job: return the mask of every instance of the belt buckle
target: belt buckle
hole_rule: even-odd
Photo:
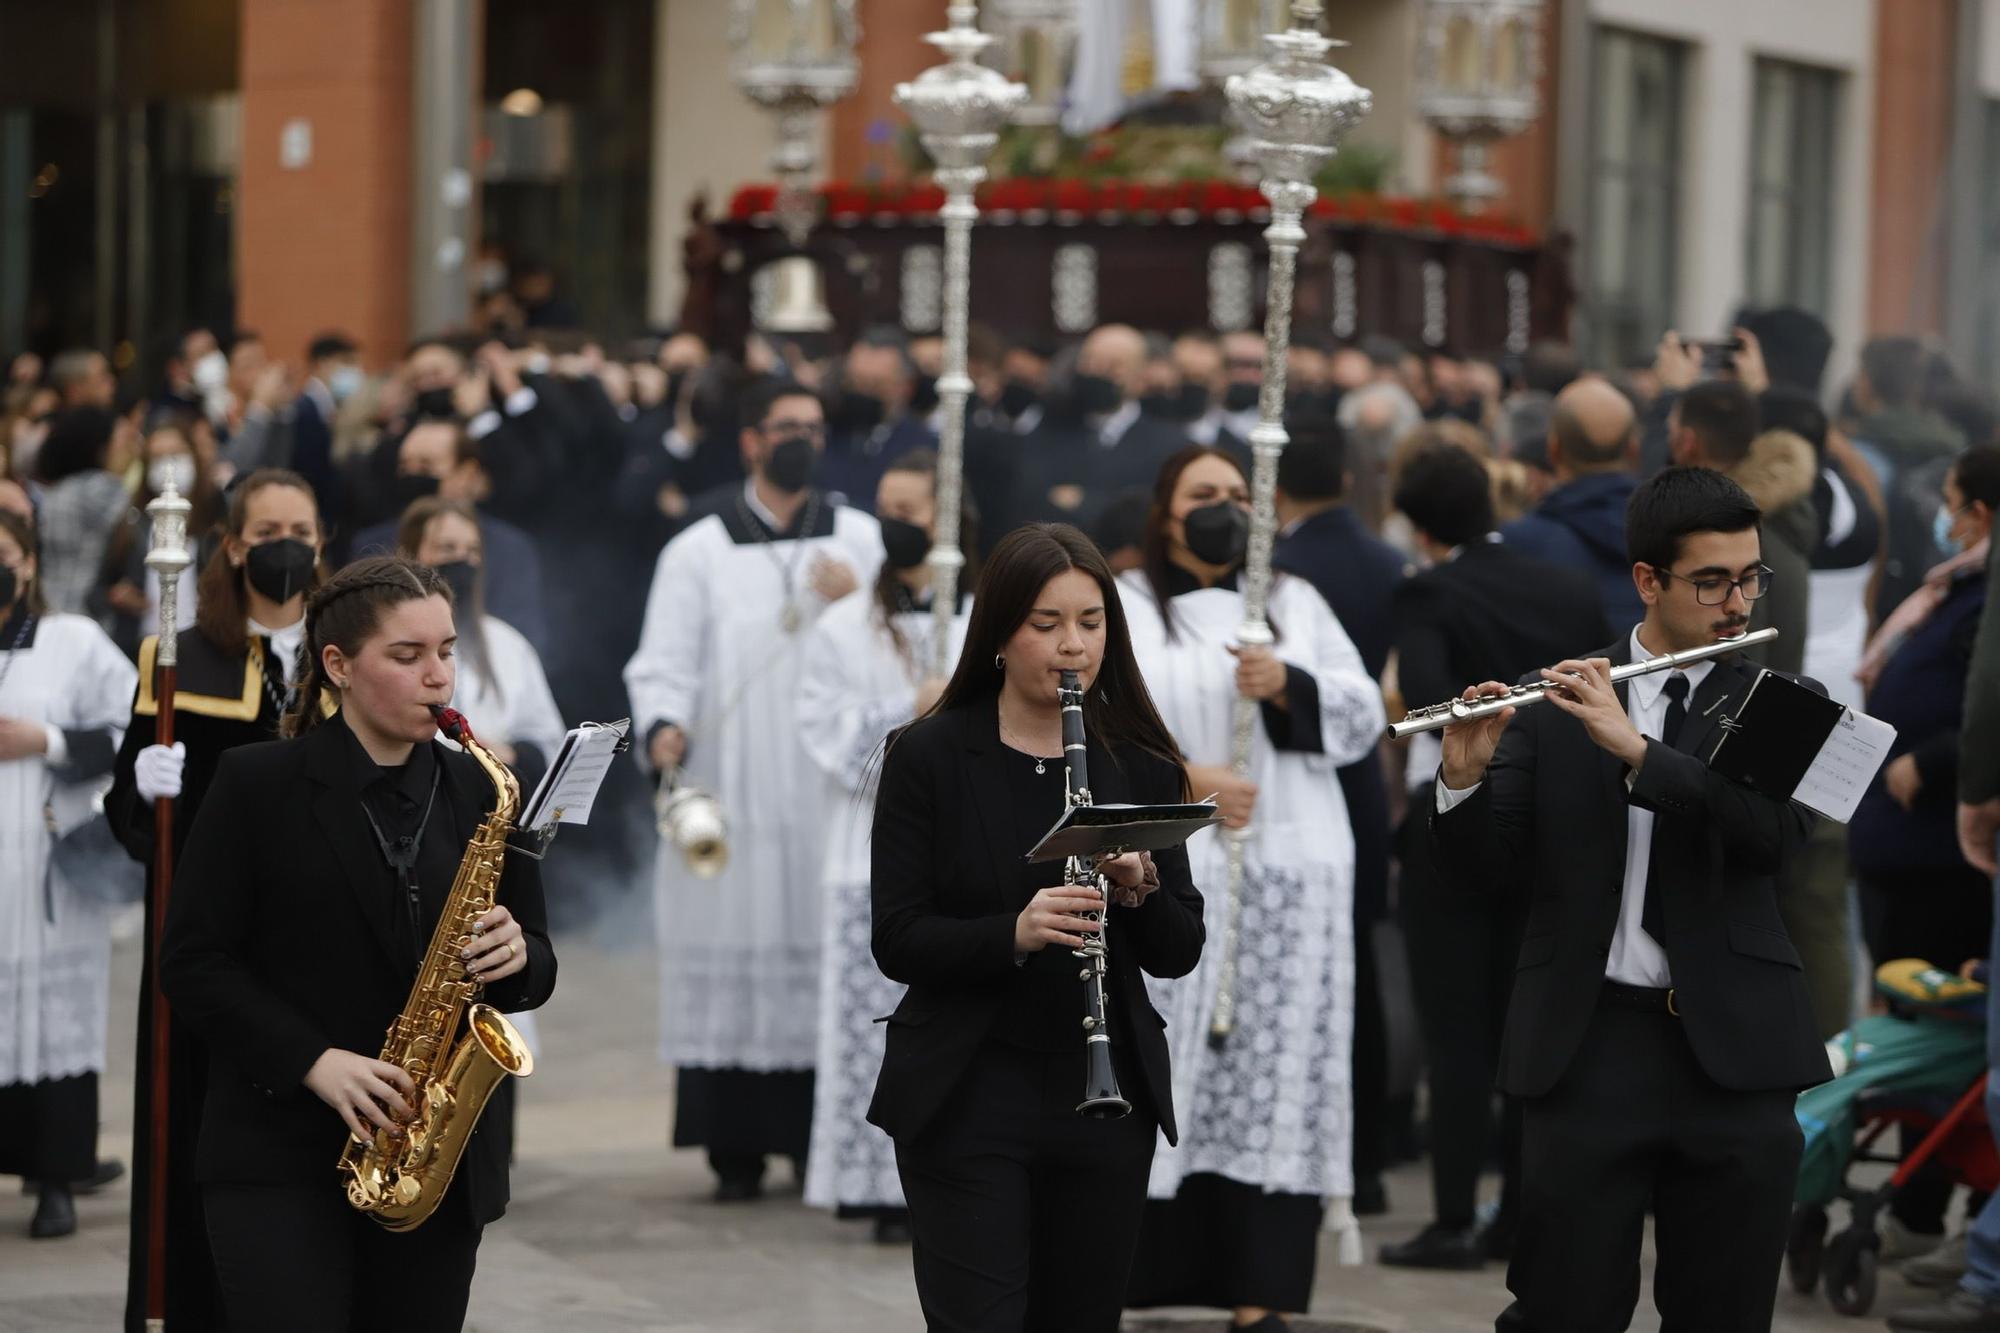
[[[1666,991],[1667,1011],[1671,1016],[1680,1017],[1680,1012],[1676,1005],[1676,989],[1671,987]]]

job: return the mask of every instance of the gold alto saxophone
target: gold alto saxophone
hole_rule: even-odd
[[[503,1077],[532,1074],[533,1057],[517,1030],[500,1011],[478,1001],[483,985],[468,975],[460,952],[479,918],[492,909],[521,795],[518,780],[474,737],[463,716],[448,708],[434,708],[442,730],[477,761],[497,790],[496,805],[471,838],[405,1007],[390,1028],[379,1059],[402,1068],[415,1086],[414,1118],[401,1139],[379,1128],[365,1146],[350,1138],[338,1164],[350,1204],[391,1231],[408,1231],[422,1224],[440,1204],[487,1101]]]

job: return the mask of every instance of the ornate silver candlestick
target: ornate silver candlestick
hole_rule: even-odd
[[[811,191],[818,164],[818,151],[814,136],[816,113],[851,94],[858,83],[859,63],[854,51],[860,35],[854,0],[732,0],[729,41],[736,54],[731,77],[748,98],[777,116],[779,141],[770,161],[781,185],[773,213],[793,246],[803,248],[818,212]]]
[[[1417,80],[1420,114],[1457,148],[1456,172],[1443,183],[1444,190],[1466,213],[1477,214],[1504,192],[1487,168],[1491,143],[1526,130],[1537,118],[1543,0],[1425,0],[1418,57]]]
[[[1270,647],[1274,641],[1267,614],[1276,526],[1275,491],[1279,457],[1288,441],[1283,416],[1297,253],[1305,238],[1302,218],[1316,196],[1313,178],[1371,106],[1370,94],[1324,58],[1338,44],[1317,31],[1322,8],[1318,0],[1294,0],[1292,29],[1265,38],[1270,59],[1253,70],[1227,79],[1226,95],[1240,125],[1246,130],[1272,216],[1264,235],[1270,250],[1265,358],[1258,421],[1250,436],[1254,459],[1252,483],[1253,511],[1243,580],[1244,620],[1236,638],[1243,647]],[[1246,829],[1228,836],[1228,880],[1217,996],[1210,1032],[1211,1043],[1222,1044],[1233,1030]],[[1240,777],[1248,777],[1251,742],[1259,714],[1256,701],[1238,697],[1232,717],[1232,769]]]
[[[943,368],[937,384],[942,414],[937,474],[935,536],[929,560],[932,572],[934,675],[948,677],[952,668],[950,641],[964,556],[959,544],[966,404],[973,387],[966,370],[970,232],[979,212],[974,197],[1001,128],[1028,96],[1026,87],[976,63],[978,54],[995,39],[975,29],[976,3],[962,1],[948,8],[949,28],[926,38],[948,58],[895,90],[895,100],[918,126],[921,142],[935,163],[934,178],[947,195],[941,214],[945,231],[943,286]]]

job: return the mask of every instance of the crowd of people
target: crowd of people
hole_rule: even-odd
[[[928,1311],[1053,1300],[1019,1250],[934,1221],[964,1205],[954,1154],[989,1151],[1031,1173],[1068,1149],[1027,1138],[944,1144],[954,1010],[933,989],[990,972],[1005,1000],[974,1082],[1027,1118],[1046,1113],[1040,1070],[1069,1069],[1083,1039],[1069,953],[1091,926],[1048,866],[1013,871],[1060,807],[1062,746],[1038,691],[1074,636],[1109,635],[1105,669],[1146,706],[1091,715],[1107,743],[1183,762],[1188,794],[1247,838],[1233,869],[1224,836],[1190,843],[1153,902],[1200,891],[1209,945],[1190,954],[1185,923],[1140,906],[1161,880],[1114,877],[1154,976],[1119,972],[1126,1095],[1143,1102],[1144,1141],[1105,1131],[1092,1168],[1146,1181],[1144,1214],[1132,1217],[1131,1272],[1096,1300],[1120,1305],[1204,1304],[1280,1329],[1308,1305],[1321,1226],[1352,1235],[1352,1218],[1387,1208],[1383,1173],[1429,1144],[1433,1222],[1381,1249],[1384,1263],[1471,1270],[1512,1255],[1523,1235],[1522,1080],[1503,1076],[1502,1043],[1523,942],[1543,925],[1527,895],[1487,892],[1432,834],[1446,811],[1439,740],[1380,741],[1384,719],[1565,660],[1622,653],[1637,624],[1659,614],[1636,577],[1633,519],[1660,475],[1719,474],[1755,508],[1762,545],[1728,604],[1734,627],[1777,627],[1761,663],[1894,724],[1896,748],[1850,824],[1818,820],[1777,867],[1780,947],[1801,972],[1813,1035],[1830,1039],[1854,1018],[1859,941],[1867,959],[1922,958],[1949,972],[1987,954],[1999,826],[1992,764],[1972,759],[1966,698],[2000,692],[2000,663],[1981,635],[2000,471],[2000,402],[1915,338],[1877,337],[1858,349],[1852,381],[1827,383],[1834,341],[1816,317],[1795,309],[1745,311],[1721,343],[1664,333],[1651,364],[1602,372],[1561,343],[1484,358],[1299,331],[1285,357],[1289,439],[1279,466],[1270,649],[1240,646],[1254,426],[1266,346],[1250,331],[1167,335],[1110,323],[1062,347],[975,327],[956,618],[933,615],[940,345],[879,328],[839,345],[754,334],[739,354],[686,331],[619,346],[574,331],[501,328],[364,349],[336,331],[292,357],[252,333],[191,329],[171,345],[159,383],[123,383],[92,351],[15,356],[0,404],[0,839],[21,869],[0,886],[0,1165],[38,1185],[32,1234],[74,1230],[72,1195],[111,1174],[95,1157],[110,913],[122,892],[83,881],[55,849],[95,814],[148,864],[157,848],[152,804],[172,797],[178,850],[203,807],[224,752],[278,735],[282,718],[332,683],[303,650],[310,602],[352,561],[389,556],[435,570],[458,612],[455,703],[530,787],[552,758],[566,721],[631,717],[640,762],[616,773],[584,842],[593,880],[634,891],[651,871],[662,973],[661,1056],[678,1070],[673,1144],[705,1151],[716,1199],[760,1197],[770,1157],[789,1158],[810,1203],[869,1221],[885,1243],[920,1232],[918,1285]],[[1930,1174],[1898,1194],[1881,1245],[1982,1321],[1897,1327],[2000,1329],[2000,1244],[1944,1236],[1952,1184]],[[962,874],[965,845],[989,867],[955,891],[1025,904],[1016,934],[947,932],[883,882]],[[169,1271],[190,1319],[223,1301],[206,1238],[269,1220],[240,1206],[204,1225],[192,1186],[177,1189]],[[199,543],[162,626],[146,504],[170,486],[191,503]],[[193,1162],[201,1116],[181,1113],[220,1086],[190,1018],[174,1047],[170,1159]],[[683,854],[653,791],[711,794],[727,813],[722,866]],[[994,693],[999,730],[929,739],[896,759],[891,735],[955,701]],[[176,739],[156,744],[151,675],[162,632],[180,644]],[[929,790],[911,767],[960,750],[981,757],[950,790]],[[551,858],[549,910],[558,927],[593,901]],[[1248,777],[1231,770],[1232,709],[1258,705]],[[1412,1010],[1421,1035],[1421,1097],[1391,1014]],[[1033,1217],[1087,1245],[1061,1196],[1033,1200]],[[918,860],[922,819],[949,821],[957,852]],[[1076,606],[1038,604],[1063,570],[1082,578]],[[1209,1038],[1219,990],[1233,985],[1235,1032]],[[142,1052],[137,1123],[148,1124],[151,1073]],[[1482,1179],[1499,1162],[1499,1188],[1483,1203]]]

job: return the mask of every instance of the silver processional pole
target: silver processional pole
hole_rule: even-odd
[[[1226,99],[1249,138],[1248,150],[1256,164],[1272,216],[1264,236],[1270,249],[1265,358],[1257,424],[1249,436],[1254,455],[1251,526],[1243,582],[1245,616],[1236,639],[1243,647],[1269,647],[1275,642],[1267,617],[1276,526],[1275,493],[1279,458],[1288,440],[1283,417],[1297,254],[1305,238],[1302,219],[1316,196],[1314,177],[1337,150],[1342,138],[1371,108],[1371,95],[1324,59],[1337,42],[1320,35],[1321,0],[1293,0],[1291,30],[1266,36],[1267,62],[1227,80]],[[1218,988],[1210,1031],[1211,1045],[1223,1045],[1234,1027],[1240,918],[1247,828],[1227,834],[1228,878]],[[1258,704],[1238,696],[1232,714],[1232,771],[1247,779]]]
[[[943,286],[943,366],[937,385],[942,415],[935,493],[936,511],[933,547],[929,556],[934,621],[932,674],[941,679],[952,672],[951,631],[956,612],[959,576],[965,562],[960,530],[966,404],[973,388],[966,369],[971,230],[979,212],[974,196],[1003,125],[1027,97],[1027,88],[974,61],[993,38],[975,29],[976,3],[962,2],[949,6],[949,29],[927,37],[948,59],[896,88],[894,98],[917,125],[921,142],[935,164],[934,177],[947,196],[941,215],[945,231]]]

